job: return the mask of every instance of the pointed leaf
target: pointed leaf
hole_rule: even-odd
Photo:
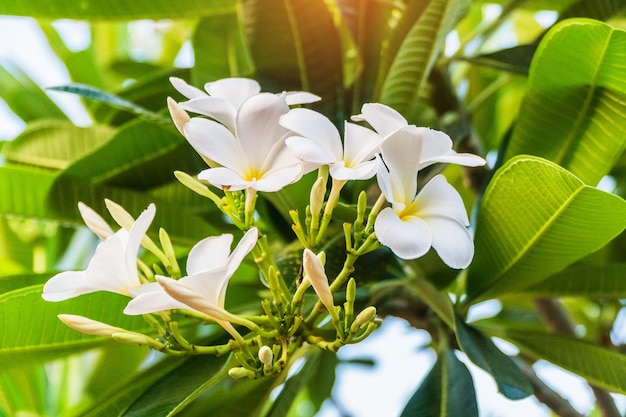
[[[588,186],[566,170],[548,161],[529,156],[515,157],[497,171],[486,190],[477,216],[475,237],[476,253],[467,277],[468,302],[514,293],[519,289],[533,285],[545,279],[586,255],[602,247],[622,231],[626,226],[626,201],[616,196]]]
[[[0,14],[26,16],[40,18],[96,19],[116,19],[120,20],[143,19],[158,19],[195,18],[201,15],[222,14],[234,10],[236,1],[232,0],[208,0],[200,2],[193,0],[181,0],[174,2],[167,0],[153,0],[149,2],[129,2],[122,0],[111,0],[103,3],[98,0],[85,0],[80,2],[60,0],[33,0],[35,1],[21,2],[5,1],[0,3]]]
[[[446,350],[439,354],[438,360],[407,404],[400,417],[478,417],[478,411],[474,387],[471,375],[465,365],[459,361],[451,350]]]
[[[121,313],[130,299],[117,294],[102,292],[84,295],[74,299],[56,303],[44,301],[41,297],[43,285],[37,285],[9,292],[0,296],[0,358],[0,367],[5,368],[27,362],[48,360],[71,353],[115,342],[110,339],[83,334],[68,327],[56,317],[59,313],[80,315],[115,326],[138,332],[151,332],[152,328],[140,317],[126,316]]]
[[[104,143],[109,137],[113,129],[107,126],[97,125],[84,128],[75,126],[68,121],[58,120],[40,120],[28,124],[26,130],[3,148],[2,152],[7,162],[19,163],[54,169],[64,169],[74,160],[79,158],[91,149]]]
[[[585,341],[557,335],[541,333],[530,333],[505,330],[498,336],[509,341],[519,347],[521,351],[537,359],[543,359],[583,377],[595,385],[617,393],[626,394],[626,355],[615,352],[592,344]]]
[[[431,71],[443,48],[446,37],[469,8],[469,0],[432,0],[407,34],[394,58],[388,73],[384,81],[380,95],[380,101],[394,108],[408,117],[414,113],[418,105],[419,98]]]
[[[556,25],[542,40],[531,65],[527,91],[511,138],[505,153],[505,160],[520,154],[537,155],[557,163],[570,171],[588,184],[595,185],[611,168],[626,147],[626,85],[622,81],[626,76],[626,67],[622,64],[626,57],[626,31],[614,29],[604,23],[581,19],[572,19]]]
[[[493,376],[497,384],[499,392],[508,398],[513,400],[525,398],[533,394],[533,390],[530,383],[513,360],[498,349],[493,342],[479,331],[464,322],[457,316],[455,316],[455,328],[458,342],[464,353],[465,352],[470,360]]]

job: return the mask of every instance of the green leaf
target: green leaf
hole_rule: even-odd
[[[416,416],[423,417],[478,417],[478,411],[474,386],[471,376],[464,364],[457,359],[453,351],[447,350],[440,353],[437,361],[420,386],[407,403],[400,417],[412,417]]]
[[[74,83],[60,86],[49,87],[48,90],[57,91],[75,94],[85,98],[105,103],[118,110],[123,110],[142,118],[148,120],[166,125],[172,124],[170,118],[153,112],[145,108],[125,99],[92,86]]]
[[[95,147],[100,145],[108,139],[113,129],[107,126],[99,125],[84,128],[74,126],[71,122],[62,120],[39,120],[27,125],[25,131],[3,148],[3,154],[7,162],[18,163],[53,169],[64,169],[74,160],[79,158]]]
[[[529,287],[522,289],[520,292],[524,294],[536,296],[554,296],[558,297],[567,296],[580,296],[596,298],[626,298],[626,263],[610,263],[601,265],[593,265],[575,264],[543,281]]]
[[[0,277],[0,294],[2,294],[15,290],[22,288],[45,283],[54,273],[49,273],[35,274],[31,274],[9,275]]]
[[[343,73],[340,37],[325,0],[290,1],[278,0],[251,0],[246,2],[243,11],[243,23],[248,39],[250,49],[256,68],[256,74],[264,89],[269,91],[306,90],[323,97],[323,101],[317,104],[332,120],[337,110],[337,100],[343,88],[342,77]]]
[[[497,383],[498,389],[505,397],[514,400],[525,398],[533,394],[533,390],[530,383],[513,360],[498,349],[493,342],[479,331],[464,322],[457,316],[455,316],[455,328],[458,342],[461,348],[472,362],[492,375]]]
[[[444,45],[446,37],[469,8],[469,0],[432,0],[428,4],[406,36],[393,60],[385,79],[380,94],[380,101],[394,108],[409,118],[414,114],[418,106],[419,99],[428,77],[440,54]]]
[[[192,70],[192,82],[200,86],[207,82],[222,78],[231,77],[251,76],[254,72],[254,65],[248,49],[246,38],[239,20],[240,18],[238,12],[224,16],[207,17],[200,20],[194,33],[192,43],[194,48],[195,64]]]
[[[180,207],[179,203],[186,200],[183,196],[193,194],[181,185],[172,190],[157,190],[153,193],[93,184],[87,180],[76,178],[64,178],[48,172],[18,167],[0,167],[0,214],[52,220],[65,224],[84,225],[76,206],[80,200],[102,214],[107,213],[104,203],[106,197],[121,205],[133,215],[137,215],[152,202],[156,203],[157,211],[153,231],[160,227],[165,228],[174,241],[191,245],[201,239],[210,235],[218,234],[217,230],[211,226],[194,211],[194,207]]]
[[[559,20],[562,20],[574,17],[585,17],[604,21],[620,14],[626,7],[626,1],[622,0],[579,0],[572,4],[560,13]]]
[[[502,334],[498,335],[516,345],[523,352],[537,359],[544,359],[567,370],[579,375],[595,385],[610,391],[626,394],[626,355],[621,354],[592,344],[584,341],[552,334],[509,331],[505,329]]]
[[[626,32],[596,21],[573,19],[556,25],[541,41],[531,65],[527,92],[505,154],[505,160],[520,154],[536,155],[557,163],[570,171],[586,183],[594,185],[609,171],[626,147],[626,84],[621,81],[626,78],[626,67],[622,65],[626,57]]]
[[[33,80],[16,66],[10,62],[4,61],[0,61],[0,91],[2,91],[2,98],[13,112],[24,121],[28,122],[38,118],[51,118],[67,120],[67,116],[59,108]],[[0,8],[1,9],[7,3],[3,2]]]
[[[606,244],[626,227],[626,202],[621,198],[588,186],[566,170],[548,161],[528,155],[512,159],[496,172],[485,193],[476,220],[475,244],[476,248],[474,261],[468,272],[467,280],[468,302],[472,303],[492,297],[514,293],[518,290],[536,284]]]
[[[532,61],[533,56],[536,50],[538,45],[534,43],[532,44],[520,45],[510,48],[500,50],[493,52],[470,57],[462,57],[458,59],[478,65],[490,67],[496,69],[527,75]]]
[[[114,342],[109,339],[83,334],[68,327],[57,318],[58,313],[80,315],[118,327],[139,332],[149,332],[153,329],[140,317],[122,315],[122,311],[130,299],[117,294],[102,292],[84,295],[74,299],[56,303],[44,301],[41,297],[43,285],[38,285],[9,292],[0,296],[0,358],[0,367],[5,368],[33,361],[44,361],[75,352]]]
[[[26,16],[40,18],[59,18],[96,20],[103,19],[129,20],[134,19],[167,19],[196,18],[203,15],[213,15],[231,12],[235,7],[235,0],[206,0],[202,1],[188,0],[182,0],[175,2],[168,0],[157,0],[133,2],[129,2],[122,0],[111,0],[104,3],[98,0],[71,1],[59,0],[35,0],[27,2],[13,1],[5,1],[0,4],[0,14]]]
[[[157,417],[172,416],[184,409],[187,404],[222,378],[227,377],[224,368],[228,357],[219,357],[204,355],[200,355],[188,359],[183,365],[178,367],[160,379],[141,395],[122,415],[126,417],[141,417],[146,416]]]

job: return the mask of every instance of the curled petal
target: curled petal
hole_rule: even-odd
[[[217,97],[225,99],[232,105],[234,109],[238,109],[247,98],[260,93],[261,89],[259,83],[254,80],[246,78],[234,78],[227,78],[205,84],[205,90],[213,97]]]
[[[334,303],[332,293],[329,286],[328,279],[321,261],[313,252],[308,249],[305,249],[303,255],[303,268],[307,278],[313,287],[316,293],[328,311],[334,311]]]
[[[411,217],[400,219],[396,213],[392,208],[387,207],[380,212],[377,217],[375,223],[374,228],[376,236],[381,243],[389,248],[399,257],[406,260],[419,258],[428,252],[431,246],[432,240],[432,235],[429,226],[422,220],[416,217]]]
[[[482,166],[486,164],[486,160],[481,157],[477,155],[467,153],[463,153],[459,154],[451,150],[448,154],[438,157],[432,160],[426,160],[420,161],[420,170],[435,163],[447,163],[456,164],[464,166],[473,167]]]
[[[464,225],[449,218],[432,216],[424,219],[432,231],[432,245],[439,256],[446,264],[452,268],[459,269],[466,268],[472,262],[474,251],[474,247],[472,237]]]
[[[175,77],[170,77],[169,80],[176,90],[189,99],[206,96],[206,93],[199,89],[195,87],[190,85],[183,80],[179,78]]]
[[[235,271],[239,266],[247,254],[251,252],[257,242],[258,236],[258,230],[255,226],[247,231],[239,242],[236,247],[231,254],[228,260],[227,274],[230,278]]]
[[[137,258],[138,252],[141,242],[154,218],[155,217],[156,209],[155,205],[152,202],[141,214],[133,224],[128,234],[128,241],[126,246],[125,255],[126,270],[128,279],[128,287],[135,287],[140,285],[137,270]]]
[[[408,125],[408,123],[402,115],[394,109],[388,106],[378,103],[367,103],[362,106],[362,114],[354,117],[353,120],[359,121],[364,120],[368,122],[381,136],[387,136],[399,129]]]
[[[314,94],[308,92],[298,91],[287,92],[283,93],[285,99],[288,105],[292,105],[307,104],[316,102],[321,100],[321,97]]]

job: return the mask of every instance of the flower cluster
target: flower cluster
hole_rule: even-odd
[[[168,106],[175,125],[209,166],[195,177],[177,171],[177,178],[186,186],[211,200],[243,235],[231,253],[234,235],[209,236],[193,246],[186,260],[187,275],[183,276],[169,236],[161,228],[158,245],[146,234],[157,213],[152,203],[135,219],[120,206],[107,200],[107,208],[121,228],[116,232],[93,210],[81,203],[78,208],[87,226],[102,240],[84,271],[66,271],[52,277],[44,287],[43,298],[49,301],[61,301],[92,292],[109,291],[131,297],[124,314],[143,315],[155,329],[157,336],[140,334],[78,316],[60,315],[66,324],[82,332],[111,337],[123,343],[147,345],[159,351],[174,354],[233,353],[242,366],[231,369],[231,375],[255,377],[282,372],[294,350],[306,342],[330,350],[364,339],[376,328],[376,310],[371,305],[355,315],[356,279],[351,277],[356,259],[384,245],[401,259],[416,259],[433,248],[451,268],[465,268],[473,257],[473,241],[467,229],[469,222],[461,197],[442,175],[436,175],[418,192],[418,171],[430,165],[444,162],[476,167],[486,162],[478,156],[453,152],[451,139],[442,132],[410,125],[398,112],[382,104],[364,104],[359,115],[344,123],[344,139],[330,119],[312,110],[290,106],[312,103],[321,98],[306,92],[265,93],[255,80],[231,78],[206,84],[204,92],[174,77],[171,84],[189,100],[180,103],[168,98]],[[302,247],[302,274],[293,287],[287,285],[266,238],[255,218],[257,192],[276,192],[316,170],[318,174],[310,194],[310,202],[302,223],[301,213],[292,210],[293,230]],[[343,186],[350,180],[370,180],[375,176],[382,194],[370,208],[363,193],[358,197],[355,222],[343,224],[346,252],[342,270],[330,280],[324,268],[326,253],[320,250],[328,235],[328,229]],[[243,316],[228,311],[225,306],[227,284],[250,253],[272,295],[261,302],[262,316]],[[178,331],[177,312],[185,316],[219,324],[232,338],[226,345],[198,346],[190,342]],[[150,268],[141,262],[140,246],[156,255],[163,267]],[[335,329],[336,338],[326,339],[321,336],[329,324]],[[335,305],[339,289],[344,299],[343,305]],[[324,311],[330,316],[330,324],[320,319]],[[313,286],[314,300],[305,294]],[[221,191],[211,191],[206,182]]]

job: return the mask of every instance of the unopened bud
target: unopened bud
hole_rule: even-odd
[[[186,111],[173,99],[171,97],[167,97],[167,103],[168,109],[174,123],[179,132],[184,136],[184,125],[189,122],[190,118]]]
[[[353,277],[349,279],[346,289],[346,301],[351,304],[355,303],[356,297],[356,283]]]
[[[273,362],[273,353],[270,347],[264,345],[259,349],[258,354],[259,359],[264,365],[271,366]]]
[[[303,268],[306,275],[306,279],[308,279],[323,304],[332,315],[334,312],[334,302],[332,294],[329,287],[328,278],[325,272],[322,261],[309,249],[305,249],[303,255]]]
[[[135,221],[135,219],[120,205],[108,199],[105,199],[105,204],[109,212],[113,218],[120,226],[126,230],[130,230]]]
[[[235,367],[230,369],[229,368],[228,374],[233,378],[242,378],[246,377],[250,378],[254,378],[255,376],[254,372],[243,367]]]
[[[326,178],[322,177],[318,177],[311,190],[310,197],[310,210],[313,217],[314,218],[318,217],[320,213],[323,206],[326,190]]]
[[[125,332],[126,330],[84,317],[82,316],[66,314],[59,314],[57,317],[69,327],[82,333],[111,338],[113,334],[120,332]]]
[[[358,332],[359,328],[365,324],[370,322],[376,318],[376,308],[373,306],[369,306],[360,312],[356,317],[350,328],[350,333],[354,333]]]
[[[89,229],[94,233],[102,240],[104,240],[108,237],[114,234],[114,232],[104,219],[97,213],[87,205],[79,201],[78,208],[80,213],[83,220]]]

